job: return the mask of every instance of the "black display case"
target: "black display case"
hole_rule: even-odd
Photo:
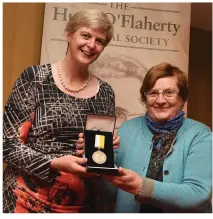
[[[113,134],[115,126],[116,116],[101,115],[93,114],[88,114],[87,117],[84,133],[84,157],[88,158],[87,167],[87,172],[93,172],[101,174],[105,174],[116,175],[118,174],[118,167],[114,164],[113,141]]]

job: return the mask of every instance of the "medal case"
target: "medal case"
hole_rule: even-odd
[[[87,167],[87,172],[92,172],[105,174],[116,175],[118,174],[118,167],[114,164],[113,143],[113,134],[115,126],[116,116],[101,115],[87,114],[86,123],[84,133],[84,157],[88,158]]]

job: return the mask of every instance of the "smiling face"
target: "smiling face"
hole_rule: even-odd
[[[148,113],[152,120],[156,122],[165,122],[171,119],[176,116],[179,112],[184,102],[179,94],[175,95],[171,98],[171,97],[168,99],[164,98],[163,94],[159,94],[157,98],[156,99],[148,97],[147,95],[146,105]],[[158,92],[160,93],[164,91],[170,92],[174,92],[179,93],[179,90],[177,84],[177,78],[176,76],[173,76],[169,77],[159,78],[155,83],[151,91]]]
[[[68,54],[79,64],[88,65],[95,61],[99,56],[104,49],[106,42],[106,32],[102,29],[94,29],[87,27],[80,27],[76,32],[72,33],[67,32],[67,40],[69,44]]]

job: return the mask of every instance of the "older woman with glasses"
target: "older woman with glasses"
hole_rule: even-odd
[[[162,63],[151,68],[146,75],[140,91],[142,99],[146,105],[148,111],[145,115],[127,121],[119,128],[120,146],[116,154],[116,163],[119,168],[119,176],[103,176],[109,181],[117,187],[118,187],[116,199],[115,212],[149,213],[188,212],[211,212],[212,168],[212,134],[210,129],[203,124],[192,119],[184,118],[184,113],[182,109],[186,101],[188,91],[186,74],[178,68],[166,63]],[[102,184],[102,189],[107,187]]]

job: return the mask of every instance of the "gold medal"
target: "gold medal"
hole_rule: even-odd
[[[103,152],[99,150],[99,151],[94,152],[92,156],[93,161],[98,164],[102,164],[106,162],[107,158],[105,154],[104,152],[103,154]]]
[[[105,145],[105,136],[103,135],[96,135],[95,138],[95,143],[94,147],[99,149],[97,150],[99,151],[94,152],[92,156],[93,161],[98,164],[102,164],[106,162],[107,158],[105,153],[101,151],[100,150],[100,149],[104,149]]]

